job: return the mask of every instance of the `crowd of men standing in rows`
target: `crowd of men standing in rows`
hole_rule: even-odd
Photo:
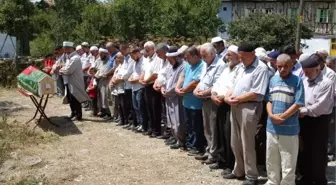
[[[45,68],[56,80],[61,93],[65,94],[66,100],[70,104],[71,112],[69,119],[82,121],[82,105],[92,112],[92,116],[99,116],[108,121],[113,121],[127,129],[146,135],[152,138],[165,139],[165,143],[172,149],[187,151],[189,156],[194,156],[212,169],[224,169],[222,174],[225,179],[235,179],[244,180],[243,185],[256,184],[260,171],[267,170],[267,185],[294,185],[296,181],[304,185],[326,185],[327,153],[335,157],[335,114],[334,102],[336,77],[335,70],[335,58],[329,57],[324,49],[311,54],[299,53],[291,46],[286,46],[280,51],[267,52],[262,48],[256,48],[246,43],[226,47],[225,41],[216,36],[211,42],[198,46],[183,46],[179,48],[162,43],[155,45],[151,40],[142,45],[134,45],[122,44],[117,46],[110,42],[102,46],[90,46],[85,42],[75,48],[72,42],[64,42],[62,47],[57,48],[55,52],[57,59],[54,65]],[[109,106],[109,96],[115,104],[112,116]],[[65,92],[61,91],[64,86]]]

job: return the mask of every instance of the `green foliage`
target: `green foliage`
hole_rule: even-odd
[[[293,19],[289,19],[285,16],[277,14],[251,14],[250,16],[239,19],[232,22],[229,26],[228,32],[233,42],[248,42],[256,46],[261,46],[268,50],[274,49],[278,49],[286,45],[295,43],[295,35],[297,22]],[[305,26],[303,25],[301,34],[303,39],[308,39],[313,36],[313,32]]]
[[[48,34],[43,33],[38,37],[32,41],[30,42],[31,52],[31,56],[36,57],[43,57],[47,54],[49,53],[53,53],[54,49],[55,49],[55,45],[53,40],[52,40]]]
[[[13,36],[17,37],[18,42],[17,43],[17,51],[19,55],[29,55],[29,37],[30,39],[33,28],[31,25],[30,17],[33,15],[35,9],[32,3],[28,0],[0,0],[0,32],[3,32]]]
[[[114,0],[107,3],[103,3],[95,0],[54,0],[56,6],[49,7],[40,3],[34,5],[28,0],[0,0],[0,31],[6,32],[15,35],[22,32],[23,35],[29,33],[28,37],[32,43],[30,44],[32,55],[37,56],[42,56],[50,52],[51,48],[62,43],[65,40],[70,40],[78,44],[84,41],[92,43],[96,43],[109,37],[116,38],[121,41],[131,41],[135,39],[140,39],[140,40],[159,37],[163,38],[169,37],[172,42],[174,37],[182,41],[186,38],[200,42],[216,35],[216,31],[221,22],[217,16],[220,0],[118,0]]]

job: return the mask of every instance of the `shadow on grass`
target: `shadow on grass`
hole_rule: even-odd
[[[20,104],[14,102],[8,101],[0,101],[0,116],[6,115],[9,116],[13,113],[19,111],[26,109],[28,109]]]
[[[58,135],[61,136],[77,135],[82,134],[82,133],[73,121],[70,120],[65,117],[60,117],[57,116],[53,117],[49,117],[50,121],[56,124],[57,125],[59,125],[59,127],[53,125],[46,120],[44,118],[37,126],[40,128],[44,131],[49,131],[53,132]]]

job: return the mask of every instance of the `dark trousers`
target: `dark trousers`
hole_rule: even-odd
[[[90,77],[88,76],[83,76],[84,80],[84,82],[85,90],[86,90],[89,84]]]
[[[263,108],[260,120],[257,126],[257,129],[255,139],[255,146],[257,161],[257,165],[264,166],[262,167],[266,167],[266,134],[267,116],[266,103],[268,102],[263,102]]]
[[[114,119],[118,119],[120,118],[119,105],[120,104],[119,101],[119,97],[116,95],[112,95],[113,100],[114,99],[113,111],[113,115],[112,117],[116,118]]]
[[[57,93],[63,96],[64,96],[65,90],[65,86],[63,81],[63,77],[60,75],[59,75],[56,82],[57,86]]]
[[[143,130],[147,131],[148,129],[148,118],[146,106],[144,94],[145,90],[144,88],[132,92],[132,98],[133,108],[135,112],[136,117],[136,121],[138,125],[141,125]]]
[[[235,161],[234,155],[232,151],[231,144],[231,129],[230,112],[231,106],[225,103],[218,107],[217,113],[218,135],[219,136],[218,140],[220,145],[219,162],[220,163],[221,163],[226,167],[232,170],[233,170],[234,165]]]
[[[130,119],[130,117],[133,117],[132,119],[133,121],[133,125],[136,125],[136,121],[135,122],[134,124],[134,120],[136,120],[134,117],[135,117],[134,109],[132,107],[132,90],[130,89],[125,89],[125,100],[124,105],[125,103],[124,110],[125,108],[125,113],[124,113],[126,117],[125,120],[126,118],[126,124],[131,124]]]
[[[171,126],[168,126],[167,119],[167,114],[166,101],[165,97],[161,96],[161,123],[164,124],[164,135],[169,135],[173,134],[171,133],[173,129],[171,127],[173,126],[169,125]]]
[[[161,133],[161,93],[154,90],[153,88],[153,84],[151,84],[145,87],[145,97],[147,109],[149,120],[149,132],[151,132],[157,135],[160,135]]]
[[[205,140],[203,124],[202,112],[201,108],[200,110],[195,110],[187,108],[185,108],[185,113],[187,132],[187,141],[186,146],[189,148],[195,149],[201,152],[204,152],[205,148],[204,149],[206,141]]]
[[[327,185],[326,173],[327,163],[327,156],[328,134],[328,124],[330,120],[330,115],[323,115],[318,117],[312,117],[306,116],[300,119],[300,126],[301,130],[300,134],[301,136],[302,152],[299,153],[299,157],[301,162],[299,164],[299,168],[302,175],[302,181],[304,185]]]
[[[332,155],[335,156],[336,154],[336,138],[335,134],[336,130],[335,125],[336,127],[336,109],[334,106],[333,110],[329,124],[329,129],[328,127],[329,133],[329,142],[328,155]]]
[[[82,109],[81,104],[70,92],[69,86],[67,85],[65,85],[67,92],[67,96],[69,103],[71,111],[71,116],[75,116],[79,119],[83,118],[82,117]]]
[[[123,92],[123,94],[119,94],[117,95],[118,97],[118,105],[117,105],[120,117],[121,123],[123,125],[127,124],[128,120],[128,114],[130,113],[126,112],[126,96]]]
[[[92,109],[92,111],[93,115],[97,115],[98,111],[98,101],[97,97],[91,97],[90,100],[91,98],[90,106]]]

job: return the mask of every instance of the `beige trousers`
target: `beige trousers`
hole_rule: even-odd
[[[244,103],[231,107],[231,144],[232,150],[236,159],[233,172],[232,172],[235,176],[240,177],[246,175],[246,178],[254,180],[257,180],[258,176],[258,172],[256,162],[255,139],[256,128],[261,116],[262,110],[262,102],[250,102],[248,103]]]
[[[289,136],[273,134],[274,133],[267,132],[267,147],[266,156],[267,154],[266,160],[268,179],[266,185],[295,185],[295,173],[297,161],[298,152],[299,148],[299,139],[298,135],[294,136]]]

